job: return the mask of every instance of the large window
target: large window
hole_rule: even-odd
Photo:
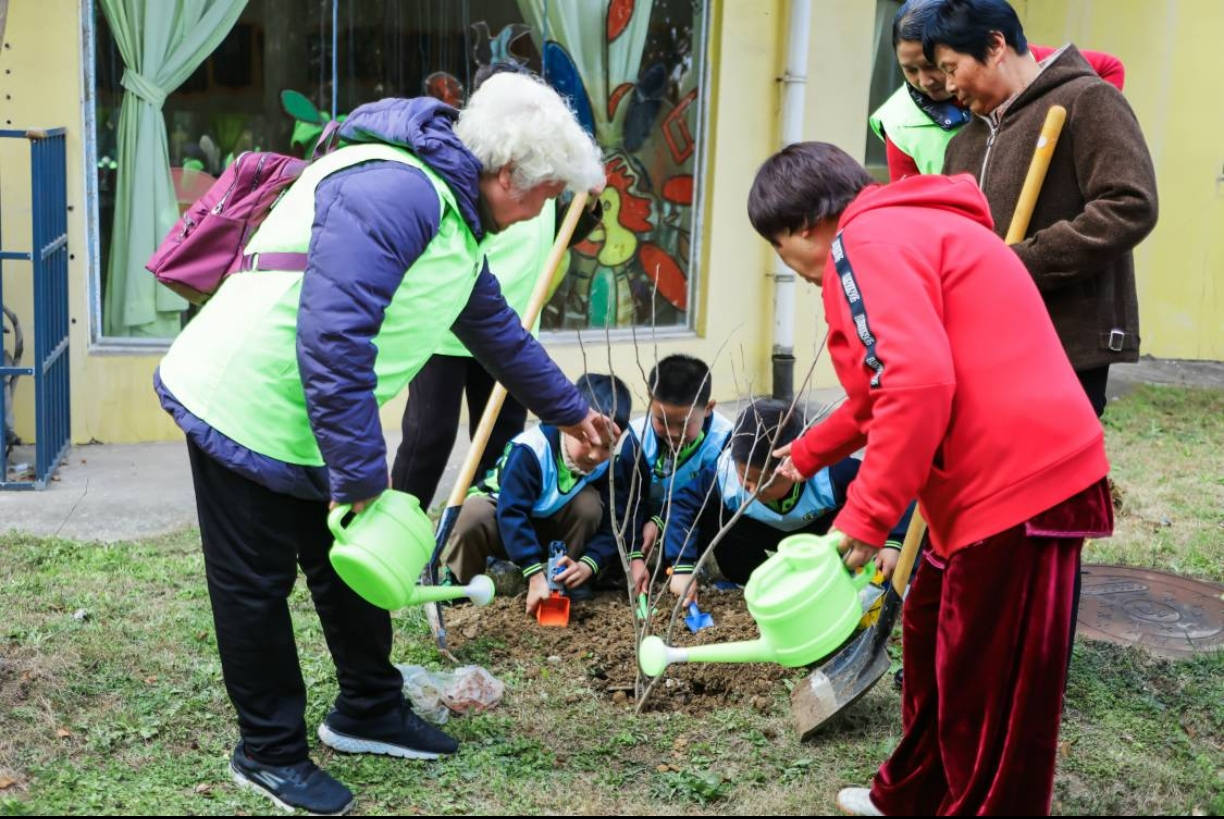
[[[245,149],[302,154],[331,118],[380,97],[431,94],[461,105],[479,65],[506,59],[524,63],[568,96],[605,151],[608,173],[603,223],[569,254],[569,270],[543,314],[544,330],[651,325],[661,329],[692,326],[702,109],[705,2],[695,0],[316,0],[230,0],[242,8],[210,52],[200,51],[191,73],[162,102],[170,175],[179,209],[189,204]],[[120,132],[120,111],[126,89],[132,90],[131,70],[104,6],[140,5],[140,0],[86,0],[91,22],[92,66],[96,219],[96,317],[99,336],[163,344],[193,313],[135,261],[145,251],[126,211],[147,191],[119,181],[125,156],[144,163],[147,151],[133,157],[131,126]],[[174,14],[183,0],[143,0],[161,13]],[[178,214],[160,208],[158,219],[172,221]]]

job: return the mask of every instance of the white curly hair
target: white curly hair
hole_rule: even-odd
[[[461,112],[455,130],[459,138],[481,163],[486,173],[494,173],[510,165],[512,185],[522,193],[545,182],[563,182],[570,190],[581,191],[599,188],[605,180],[601,149],[582,127],[564,99],[541,80],[528,75],[506,72],[492,75],[474,92]]]

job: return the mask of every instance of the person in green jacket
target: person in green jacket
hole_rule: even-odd
[[[474,435],[496,381],[455,335],[450,333],[409,384],[408,397],[401,423],[402,436],[393,461],[391,476],[392,488],[415,495],[425,509],[431,506],[454,444],[466,393],[469,435]],[[560,198],[545,205],[538,216],[500,231],[488,233],[481,245],[508,304],[519,314],[524,310],[551,249],[568,200]],[[509,394],[497,416],[475,473],[482,476],[493,468],[511,440],[524,430],[528,408]],[[599,222],[599,199],[594,197],[581,217],[570,240],[570,245],[582,240]],[[515,62],[501,62],[482,67],[475,76],[474,87],[478,90],[489,77],[503,72],[528,73],[528,69]],[[559,273],[563,273],[567,262],[563,257]],[[538,332],[538,318],[532,332]]]
[[[207,581],[225,686],[237,713],[240,740],[229,758],[233,779],[285,807],[336,815],[352,808],[354,794],[309,759],[305,718],[306,697],[287,600],[301,566],[335,665],[339,694],[317,731],[320,741],[336,751],[428,760],[457,751],[456,741],[419,718],[404,700],[401,675],[391,662],[391,617],[342,583],[327,557],[333,539],[326,522],[331,506],[348,503],[359,516],[390,483],[378,407],[402,391],[449,331],[542,419],[589,443],[608,443],[620,431],[592,408],[527,331],[503,298],[480,245],[486,235],[532,219],[565,189],[601,191],[605,177],[599,149],[558,94],[536,79],[506,74],[490,78],[461,113],[433,98],[383,100],[356,107],[338,131],[344,146],[308,165],[243,248],[251,269],[229,277],[176,339],[157,370],[153,383],[163,406],[185,432],[195,488]]]

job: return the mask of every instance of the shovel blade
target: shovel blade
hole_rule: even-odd
[[[570,619],[570,601],[568,597],[554,592],[550,597],[540,603],[536,611],[537,622],[542,626],[549,627],[567,627]]]
[[[891,590],[886,596],[877,622],[865,629],[795,687],[791,695],[792,714],[802,741],[810,740],[837,714],[859,699],[889,670],[891,663],[887,650],[888,637],[892,631],[901,602]]]

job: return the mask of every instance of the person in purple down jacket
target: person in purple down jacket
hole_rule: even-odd
[[[230,760],[233,778],[285,807],[321,814],[344,813],[354,804],[349,789],[310,762],[304,713],[307,701],[286,600],[302,566],[336,667],[340,693],[318,732],[322,743],[339,750],[428,759],[457,751],[455,740],[417,718],[403,698],[401,676],[390,661],[392,633],[389,613],[366,602],[342,582],[329,564],[328,507],[348,502],[359,512],[388,488],[386,451],[377,408],[404,388],[449,329],[487,369],[542,420],[584,440],[610,443],[620,432],[610,420],[594,411],[507,306],[478,246],[484,235],[538,215],[543,204],[567,189],[601,191],[605,177],[599,149],[555,91],[533,78],[501,73],[484,84],[461,114],[433,98],[386,99],[356,108],[339,131],[344,146],[312,163],[279,201],[243,250],[255,259],[254,271],[231,276],[182,332],[161,363],[153,381],[161,403],[186,434],[194,481],[207,578],[225,684],[238,716],[241,738]],[[306,253],[305,271],[264,269],[259,254],[278,261],[293,253]]]

